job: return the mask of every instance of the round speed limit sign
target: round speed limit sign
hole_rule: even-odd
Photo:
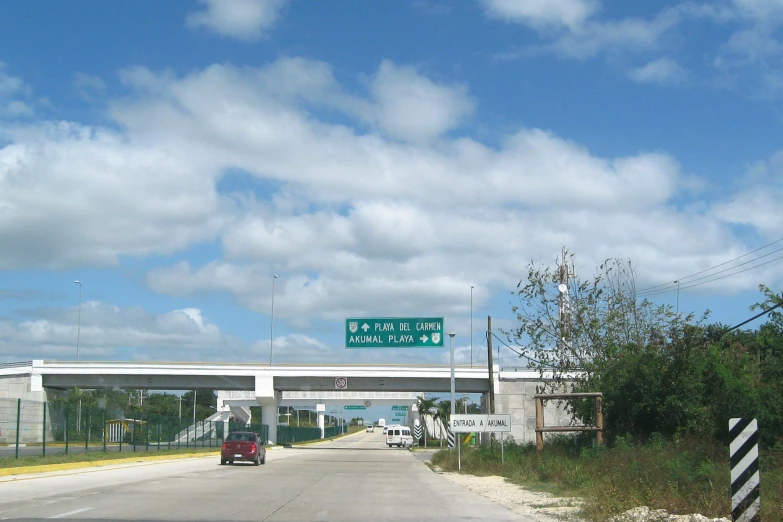
[[[340,390],[348,388],[347,387],[347,378],[343,377],[339,377],[335,379],[335,388]]]
[[[367,400],[365,401],[364,402],[364,406],[367,408],[371,407],[371,401]]]

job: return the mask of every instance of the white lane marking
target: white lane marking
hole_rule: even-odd
[[[239,472],[238,469],[237,471],[233,471],[218,475],[214,478],[222,478]]]
[[[38,502],[37,506],[45,506],[55,504],[62,501],[73,500],[77,497],[60,497],[53,499],[47,500],[43,500]],[[6,509],[0,510],[0,514],[11,513],[9,512],[26,509],[30,506],[22,506],[10,509]],[[0,517],[0,519],[5,519],[7,518]]]
[[[53,516],[47,518],[51,519],[57,519],[62,518],[81,513],[94,509],[90,507],[86,507],[88,508],[83,508],[64,513],[63,513]]]

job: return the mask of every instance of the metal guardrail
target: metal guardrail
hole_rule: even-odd
[[[25,367],[32,367],[33,361],[24,361],[22,362],[18,362],[0,363],[0,369],[20,368]]]

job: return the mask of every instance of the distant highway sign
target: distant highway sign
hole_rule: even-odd
[[[443,318],[347,318],[345,328],[345,346],[350,349],[359,348],[432,348],[444,346],[444,339]]]

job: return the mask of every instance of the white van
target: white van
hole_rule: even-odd
[[[396,425],[392,425],[387,428],[386,435],[386,444],[390,447],[395,446],[401,447],[413,445],[413,439],[410,428],[406,426]]]

